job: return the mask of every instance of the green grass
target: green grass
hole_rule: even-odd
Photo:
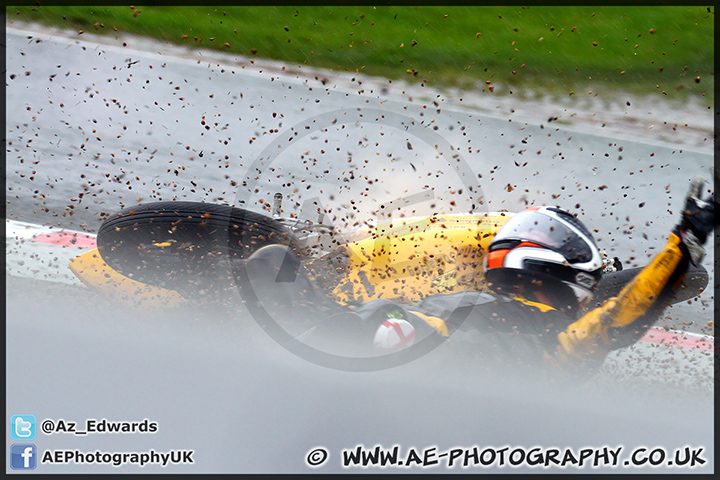
[[[527,90],[558,95],[587,93],[587,89],[605,90],[622,89],[635,93],[680,98],[690,95],[704,95],[712,102],[714,79],[714,13],[704,6],[672,7],[544,7],[458,7],[364,6],[176,7],[139,5],[104,7],[6,7],[7,21],[32,21],[74,30],[112,35],[127,33],[145,35],[181,45],[212,48],[240,55],[262,57],[313,66],[407,80],[440,88],[448,86],[489,90],[497,85],[497,93],[522,93]]]

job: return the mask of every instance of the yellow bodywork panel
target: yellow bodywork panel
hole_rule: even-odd
[[[340,276],[336,279],[331,289],[333,298],[339,302],[366,301],[381,298],[412,304],[431,294],[471,290],[475,291],[484,289],[484,260],[487,249],[495,234],[512,214],[494,214],[426,217],[421,219],[400,220],[379,225],[368,230],[366,238],[349,243],[341,248],[346,264],[339,269]]]
[[[314,280],[338,302],[344,304],[383,298],[409,304],[415,303],[428,295],[461,291],[475,291],[484,289],[484,260],[487,249],[495,234],[512,214],[507,212],[475,215],[446,215],[391,221],[358,232],[356,241],[351,241],[329,254],[305,263]],[[100,256],[98,250],[94,249],[73,259],[70,264],[71,270],[84,284],[106,297],[122,302],[140,306],[165,307],[182,305],[186,300],[178,292],[138,282],[122,275],[106,264]]]
[[[145,284],[126,277],[114,270],[103,261],[97,249],[93,249],[71,260],[69,267],[74,274],[88,287],[105,297],[126,305],[131,305],[139,307],[177,307],[186,303],[186,299],[175,291]]]

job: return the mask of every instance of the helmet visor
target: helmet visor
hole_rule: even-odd
[[[504,240],[528,241],[544,246],[561,254],[571,263],[584,263],[593,260],[593,253],[594,241],[585,228],[575,227],[585,235],[582,236],[576,231],[568,227],[565,222],[536,211],[525,211],[515,215],[509,219],[496,235],[493,242]],[[573,219],[572,225],[577,225],[578,221]]]

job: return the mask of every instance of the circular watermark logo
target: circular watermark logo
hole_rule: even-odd
[[[319,215],[318,223],[328,223],[328,218],[318,206],[332,203],[344,191],[348,215],[354,216],[352,209],[357,200],[374,200],[377,207],[374,211],[375,221],[357,221],[354,225],[366,225],[391,220],[394,212],[429,201],[433,212],[438,199],[429,185],[416,183],[407,188],[407,172],[417,172],[416,166],[410,160],[404,159],[405,171],[396,166],[401,162],[393,152],[423,148],[424,175],[442,177],[447,187],[453,194],[460,192],[471,198],[473,211],[487,212],[482,191],[476,180],[476,175],[457,149],[437,132],[438,127],[430,122],[419,122],[406,115],[373,108],[353,108],[332,111],[313,116],[281,132],[276,132],[276,137],[251,163],[235,198],[236,206],[248,209],[254,196],[271,195],[277,203],[284,196],[278,192],[263,191],[275,187],[285,189],[300,196],[311,187],[308,178],[323,185],[323,174],[330,174],[330,169],[342,170],[341,186],[314,189],[326,198],[303,203],[290,198],[295,205],[312,204]],[[390,368],[410,362],[428,353],[444,342],[463,322],[469,311],[454,315],[446,336],[430,335],[399,350],[372,356],[357,356],[341,353],[342,347],[326,351],[303,341],[307,335],[292,333],[282,326],[288,319],[275,318],[269,305],[263,304],[262,298],[268,299],[267,283],[257,283],[245,268],[239,268],[235,275],[244,303],[256,321],[278,344],[299,357],[314,364],[344,371],[372,371]],[[351,165],[359,163],[370,164],[371,153],[364,152],[360,161],[348,151],[347,168],[338,166],[344,159],[337,153],[333,163],[323,163],[297,147],[303,141],[321,141],[323,154],[339,144],[346,146],[356,140],[347,131],[364,126],[376,129],[371,135],[361,135],[355,146],[360,150],[375,146],[376,165],[370,169],[371,175],[354,173]],[[283,274],[286,265],[297,265],[283,260],[283,266],[275,281],[284,283],[302,280],[293,272]],[[353,322],[352,308],[348,307],[339,315],[348,326]],[[382,176],[388,177],[384,184],[385,198],[381,199],[375,194]],[[383,141],[388,142],[385,155],[381,157],[379,145]],[[262,209],[270,210],[270,202],[259,199]],[[350,187],[361,184],[354,198]],[[275,204],[271,213],[279,216],[279,205]],[[317,321],[322,322],[322,310],[318,308]],[[381,242],[375,242],[374,249],[382,249]],[[287,299],[275,297],[273,301],[282,302]],[[280,162],[286,171],[279,173]],[[320,139],[321,133],[330,138]],[[367,138],[373,134],[379,138]],[[373,251],[370,256],[381,252]]]

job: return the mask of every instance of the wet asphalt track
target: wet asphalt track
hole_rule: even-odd
[[[96,231],[104,215],[140,201],[181,199],[245,205],[260,211],[275,191],[285,192],[287,213],[305,214],[303,202],[319,198],[336,227],[352,229],[354,223],[375,218],[381,204],[430,190],[432,198],[408,205],[402,213],[519,210],[530,204],[555,203],[578,212],[585,223],[595,227],[599,245],[628,264],[644,264],[674,224],[690,179],[699,172],[710,178],[711,152],[613,139],[559,129],[552,125],[527,124],[446,107],[439,98],[405,100],[394,84],[374,93],[337,87],[334,81],[253,68],[248,60],[207,61],[189,54],[183,58],[123,47],[120,42],[101,45],[10,30],[7,36],[7,216],[23,221]],[[241,311],[204,311],[161,317],[117,309],[78,287],[7,277],[7,415],[23,411],[45,418],[137,420],[153,418],[161,428],[155,435],[63,437],[39,437],[37,447],[127,450],[194,448],[196,464],[171,470],[193,472],[308,471],[303,458],[315,446],[329,447],[333,461],[318,471],[337,471],[339,451],[359,444],[444,449],[472,445],[565,447],[706,446],[706,458],[712,459],[713,410],[707,378],[682,386],[645,380],[682,374],[684,363],[673,366],[678,353],[628,357],[625,363],[658,361],[643,379],[614,379],[612,374],[582,386],[545,385],[521,375],[516,379],[476,375],[472,366],[449,364],[441,353],[403,367],[369,374],[349,374],[309,365],[273,344]],[[663,323],[708,334],[706,323],[714,318],[712,290],[690,305],[673,306]],[[43,472],[115,471],[110,466],[41,466]]]

